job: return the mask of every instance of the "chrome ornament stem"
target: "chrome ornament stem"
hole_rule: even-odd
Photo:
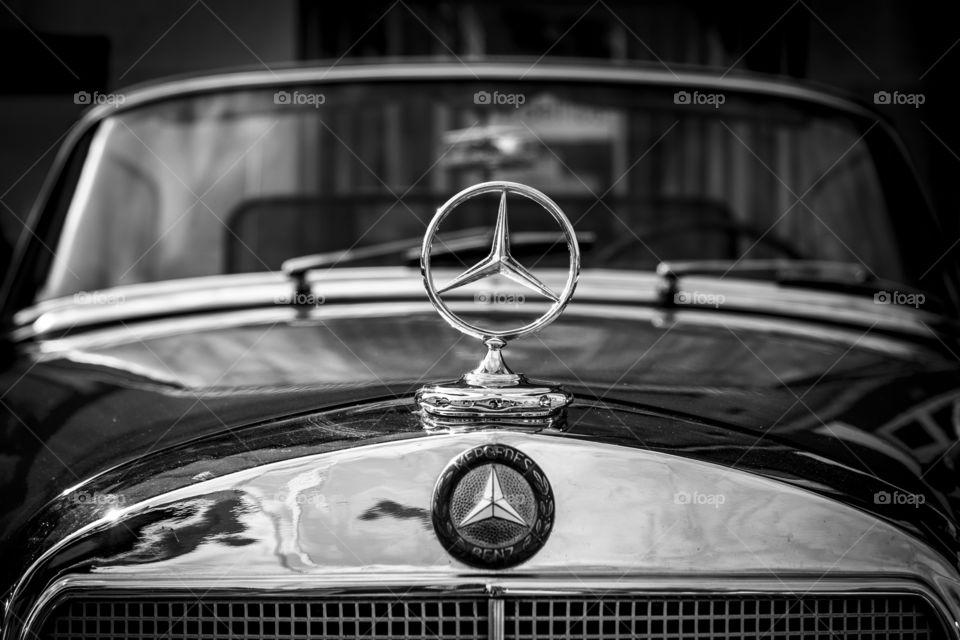
[[[471,385],[481,387],[485,386],[494,387],[514,386],[522,382],[522,376],[512,372],[503,360],[502,349],[507,344],[504,340],[497,338],[491,338],[484,341],[488,349],[487,354],[476,369],[464,375],[464,380]]]

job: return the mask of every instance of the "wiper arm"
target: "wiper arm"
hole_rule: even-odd
[[[304,279],[307,272],[321,268],[396,254],[415,252],[419,257],[419,249],[422,244],[422,236],[384,242],[361,247],[326,252],[291,258],[284,261],[281,266],[281,270],[289,277],[299,283]],[[489,235],[489,230],[484,227],[472,227],[447,235],[453,240],[464,238],[481,237],[485,234]]]
[[[434,247],[431,255],[438,256],[454,254],[458,252],[490,247],[492,243],[492,232],[488,228],[482,237],[473,236],[458,238],[449,236],[443,239],[439,246]],[[517,231],[510,234],[510,242],[512,247],[529,246],[549,246],[555,244],[564,246],[566,241],[562,232]],[[596,234],[592,232],[576,232],[578,244],[583,245],[590,245],[596,242]],[[420,251],[418,247],[407,252],[406,256],[408,260],[419,260]]]
[[[292,258],[284,261],[280,269],[295,282],[298,294],[309,293],[306,281],[306,275],[310,270],[396,254],[402,254],[406,262],[418,262],[423,240],[421,236],[405,239],[385,242],[362,247],[314,254]],[[463,251],[487,248],[492,246],[492,228],[476,226],[445,234],[441,242],[433,251],[433,256],[448,255]],[[519,231],[511,234],[511,245],[515,247],[527,245],[546,245],[565,242],[561,232],[539,232]],[[589,244],[595,242],[595,234],[591,232],[577,233],[578,243]]]
[[[656,269],[661,280],[657,290],[663,305],[668,306],[673,305],[679,289],[679,279],[689,276],[712,276],[720,278],[728,275],[738,278],[751,278],[769,281],[784,286],[802,286],[872,295],[878,292],[892,289],[905,292],[923,293],[921,290],[898,283],[879,279],[861,264],[845,262],[773,259],[769,260],[745,260],[737,263],[721,260],[661,262]]]

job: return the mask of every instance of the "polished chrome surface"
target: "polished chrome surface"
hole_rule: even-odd
[[[98,105],[86,111],[81,122],[87,127],[114,113],[127,111],[148,104],[180,96],[234,89],[316,83],[373,82],[408,80],[513,80],[650,84],[672,87],[700,87],[705,91],[711,90],[750,93],[819,105],[872,119],[876,114],[861,103],[832,91],[796,80],[784,81],[781,77],[740,72],[722,77],[709,73],[685,70],[665,70],[659,66],[613,66],[594,62],[544,61],[531,65],[529,59],[496,61],[487,59],[466,64],[436,60],[422,61],[407,58],[364,64],[314,64],[284,69],[274,66],[270,70],[238,71],[153,83],[125,89],[123,105]]]
[[[505,604],[501,597],[492,597],[488,599],[488,640],[504,640],[505,619],[504,618]]]
[[[118,594],[111,597],[82,594],[64,601],[45,623],[40,638],[73,639],[116,637],[140,640],[199,635],[205,638],[263,638],[273,640],[346,637],[419,639],[423,638],[547,640],[575,637],[590,640],[613,638],[647,638],[653,640],[686,637],[738,640],[753,638],[801,637],[807,640],[859,638],[873,634],[891,640],[923,640],[943,637],[943,623],[922,596],[907,594],[662,594],[658,593],[626,595],[603,592],[579,595],[429,594],[390,591],[377,595],[331,594],[327,596],[240,596],[177,594],[147,598]]]
[[[428,226],[421,250],[421,270],[428,297],[442,317],[453,327],[465,334],[485,341],[495,338],[505,342],[543,329],[560,315],[573,296],[580,270],[580,252],[573,226],[558,205],[543,193],[526,185],[504,181],[494,181],[477,184],[456,194],[440,207]],[[486,193],[500,193],[498,213],[491,250],[488,256],[441,287],[436,287],[431,261],[433,243],[443,221],[463,202]],[[546,210],[561,228],[570,257],[566,281],[559,295],[520,264],[510,253],[509,228],[507,208],[507,193],[521,195],[537,203]],[[494,330],[473,325],[452,312],[440,295],[468,284],[498,274],[503,276],[553,301],[552,305],[546,313],[524,326],[509,330]]]
[[[416,397],[417,404],[424,410],[421,417],[427,430],[474,430],[495,427],[506,427],[536,431],[546,429],[561,429],[564,423],[562,409],[572,401],[573,395],[557,387],[527,383],[510,387],[499,387],[493,395],[488,389],[478,388],[475,382],[462,381],[455,383],[422,387]],[[476,419],[478,406],[483,409],[483,422],[479,424]]]
[[[580,249],[572,225],[558,205],[541,192],[528,186],[506,181],[495,181],[474,185],[455,195],[440,207],[428,227],[423,241],[420,264],[424,283],[429,299],[444,320],[462,333],[482,340],[488,349],[478,368],[466,373],[458,382],[424,386],[417,394],[426,429],[469,427],[470,418],[484,419],[491,416],[501,421],[500,426],[509,426],[509,421],[518,421],[522,426],[548,428],[562,422],[564,409],[573,398],[559,387],[530,383],[524,376],[511,371],[503,359],[502,350],[510,340],[540,331],[559,317],[573,297],[580,271]],[[445,218],[463,202],[486,193],[500,193],[499,208],[490,252],[485,258],[440,287],[436,287],[431,261],[434,240]],[[560,226],[569,254],[569,265],[562,291],[558,294],[511,255],[507,202],[508,193],[521,195],[532,200],[545,209]],[[498,274],[552,301],[552,305],[541,315],[527,324],[510,330],[495,330],[471,324],[455,313],[440,295]]]
[[[17,614],[24,619],[37,615],[45,602],[72,587],[300,590],[361,585],[452,586],[477,583],[534,589],[557,588],[649,590],[653,588],[744,589],[763,584],[766,590],[864,588],[893,581],[926,591],[950,620],[960,620],[960,588],[954,567],[920,540],[877,517],[806,490],[760,476],[668,454],[549,436],[496,431],[420,437],[266,464],[197,482],[149,499],[134,500],[142,488],[130,485],[123,494],[125,505],[72,532],[27,569],[14,599],[29,608]],[[465,449],[495,442],[514,446],[534,458],[552,482],[558,518],[544,548],[521,567],[494,572],[474,570],[450,557],[437,540],[429,521],[433,483],[450,460]],[[93,536],[115,542],[109,546],[82,551]],[[49,580],[50,565],[66,578]],[[45,594],[33,605],[30,594]],[[697,498],[724,495],[723,501]]]
[[[209,277],[127,286],[105,291],[110,295],[123,295],[124,305],[77,305],[73,296],[45,301],[16,314],[14,336],[17,340],[44,339],[40,344],[54,346],[62,343],[48,338],[68,329],[87,329],[87,333],[77,335],[78,343],[93,335],[123,336],[132,325],[128,321],[173,313],[182,314],[181,323],[203,323],[204,314],[244,310],[266,308],[278,322],[295,316],[286,300],[290,298],[290,283],[282,274],[259,273]],[[740,322],[734,316],[760,312],[787,332],[804,328],[796,322],[779,322],[778,318],[822,323],[818,331],[830,331],[822,322],[874,329],[863,340],[872,340],[877,332],[895,332],[911,338],[932,338],[934,334],[948,339],[960,326],[935,314],[908,306],[874,304],[873,298],[779,286],[773,283],[742,280],[731,274],[724,279],[688,277],[684,280],[690,290],[709,291],[724,296],[725,304],[714,313],[722,313],[726,324]],[[311,273],[306,276],[314,292],[324,295],[325,303],[309,310],[313,318],[331,314],[356,313],[364,303],[378,303],[363,309],[363,314],[380,315],[394,312],[384,300],[404,299],[423,308],[423,285],[418,273],[409,268],[348,268]],[[567,310],[583,308],[584,303],[615,304],[621,308],[606,307],[605,313],[614,317],[638,311],[648,317],[661,314],[657,288],[661,281],[655,274],[643,272],[630,273],[607,270],[584,270],[579,280],[576,300]],[[562,286],[564,274],[547,270],[541,279],[549,285]],[[147,326],[137,324],[137,331],[154,331],[156,327],[169,326],[164,319]],[[511,292],[504,287],[491,287],[491,293]],[[496,313],[511,314],[510,308],[496,309]],[[442,276],[454,277],[454,271],[443,270]],[[113,324],[106,332],[95,326]],[[234,321],[219,317],[213,323]]]

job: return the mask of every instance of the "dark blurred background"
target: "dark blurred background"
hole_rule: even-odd
[[[266,67],[297,60],[413,55],[455,59],[487,55],[590,57],[614,61],[639,60],[670,67],[683,64],[709,65],[719,71],[755,71],[784,75],[836,86],[871,104],[877,90],[924,94],[922,106],[884,105],[877,107],[898,126],[948,234],[956,237],[960,196],[955,184],[960,173],[960,139],[954,88],[960,75],[960,26],[954,18],[952,3],[860,0],[842,3],[810,0],[751,2],[642,1],[550,2],[519,0],[496,2],[312,2],[308,0],[140,0],[0,0],[0,228],[9,241],[22,230],[22,224],[61,139],[85,107],[73,98],[77,91],[106,91],[167,76],[237,66]]]

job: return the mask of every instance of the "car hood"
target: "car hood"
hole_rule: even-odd
[[[313,316],[286,309],[234,311],[131,324],[33,344],[3,373],[4,405],[3,550],[29,562],[117,506],[151,500],[205,481],[286,460],[367,446],[441,437],[424,432],[414,411],[413,392],[426,382],[456,378],[479,360],[481,346],[447,328],[425,302],[344,305]],[[510,345],[506,353],[510,366],[536,378],[560,382],[577,396],[565,429],[549,436],[568,443],[639,450],[723,466],[842,501],[924,538],[954,563],[958,546],[955,516],[958,494],[949,448],[956,438],[949,419],[960,380],[956,361],[931,346],[855,329],[775,317],[760,318],[715,310],[670,310],[576,303],[547,332]],[[384,498],[369,518],[396,518],[405,513],[403,503]],[[877,497],[897,493],[915,497],[907,504]],[[24,568],[11,562],[8,585]],[[500,437],[495,429],[482,430],[488,439]]]

